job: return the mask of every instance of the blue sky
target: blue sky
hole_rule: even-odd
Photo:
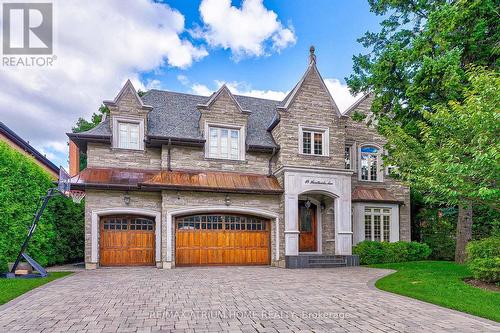
[[[231,49],[209,48],[209,56],[186,69],[166,68],[159,74],[154,71],[144,73],[140,76],[144,81],[156,79],[161,81],[161,86],[167,89],[190,92],[177,78],[178,74],[187,76],[190,82],[195,82],[215,88],[213,80],[232,82],[246,82],[252,89],[282,91],[290,90],[304,72],[308,58],[308,50],[311,44],[315,46],[320,70],[324,78],[336,78],[344,82],[344,78],[352,72],[352,56],[363,51],[363,47],[356,41],[365,31],[378,29],[379,18],[369,11],[369,6],[366,0],[343,1],[339,0],[285,0],[263,1],[266,8],[275,12],[282,23],[293,26],[296,37],[296,43],[278,52],[259,57],[248,57],[235,61],[231,58]],[[186,28],[202,24],[199,9],[200,1],[173,0],[165,2],[182,13],[185,17]],[[241,7],[241,1],[232,1],[233,6]],[[189,32],[185,32],[184,37],[190,38]]]
[[[52,67],[2,67],[0,74],[0,89],[1,120],[58,165],[67,166],[67,138],[65,133],[70,132],[79,116],[88,119],[104,100],[113,99],[127,79],[131,79],[137,89],[145,90],[153,88],[208,95],[225,82],[234,93],[264,98],[282,99],[300,78],[306,69],[310,44],[315,46],[318,66],[328,88],[342,111],[356,99],[349,94],[344,80],[352,71],[352,56],[364,51],[356,40],[367,31],[377,31],[380,19],[370,12],[367,0],[236,0],[168,0],[161,2],[150,0],[127,1],[126,6],[122,0],[92,1],[63,0],[54,2],[54,54],[58,57]]]

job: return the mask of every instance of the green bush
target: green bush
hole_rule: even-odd
[[[467,246],[468,265],[474,278],[482,281],[498,283],[500,282],[500,237],[493,236],[477,241],[470,242]]]
[[[39,200],[53,184],[53,180],[47,172],[41,168],[30,158],[12,148],[4,142],[0,142],[0,272],[7,270],[7,263],[15,260],[21,245],[26,236]],[[47,208],[43,214],[26,252],[42,265],[50,265],[83,259],[84,221],[84,204],[76,205],[69,199],[62,197],[56,197],[51,199]]]
[[[353,247],[353,253],[360,257],[360,263],[365,265],[366,264],[389,263],[400,262],[415,261],[427,259],[431,252],[431,250],[428,245],[422,243],[401,241],[392,243],[386,242],[364,241]]]

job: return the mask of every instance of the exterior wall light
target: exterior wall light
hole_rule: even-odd
[[[228,194],[226,194],[225,197],[225,202],[226,206],[230,206],[231,204],[231,200]]]
[[[123,199],[124,199],[124,202],[127,207],[130,204],[131,198],[128,192],[126,192]]]

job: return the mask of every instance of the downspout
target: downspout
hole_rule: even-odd
[[[169,137],[168,141],[167,150],[167,169],[168,171],[172,171],[171,164],[171,140]]]
[[[272,154],[269,160],[268,171],[268,176],[272,176],[272,159],[273,159],[277,152],[276,148],[273,148]]]

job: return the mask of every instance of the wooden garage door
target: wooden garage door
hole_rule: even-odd
[[[270,240],[269,221],[258,217],[221,214],[207,214],[181,217],[176,218],[176,266],[203,265],[268,265],[270,261]]]
[[[101,218],[100,233],[100,265],[105,266],[146,265],[154,265],[155,261],[154,253],[155,245],[155,226],[154,219],[147,217],[128,215],[120,215],[118,216],[108,216]]]

